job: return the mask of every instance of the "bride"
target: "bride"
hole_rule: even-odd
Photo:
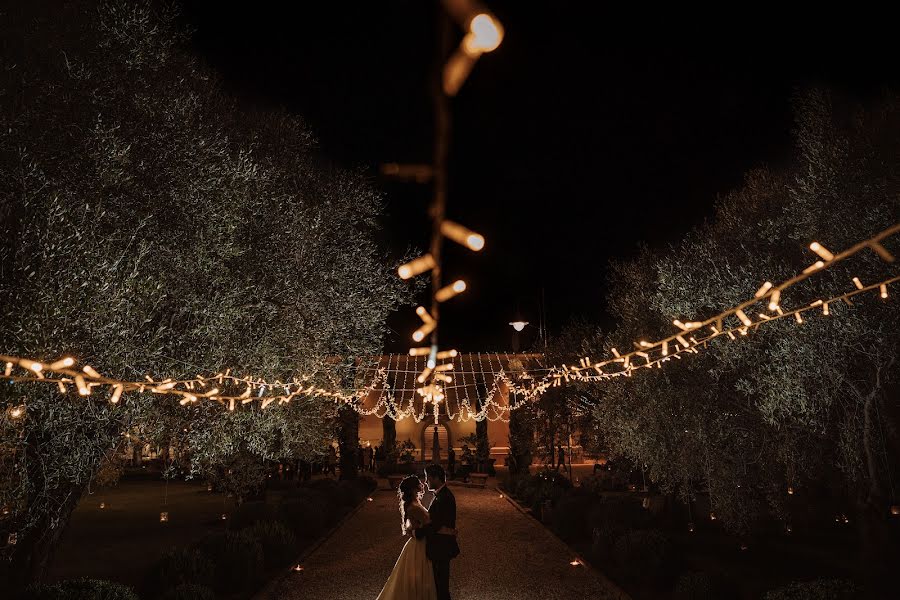
[[[415,538],[415,530],[425,527],[430,523],[429,514],[421,502],[425,487],[416,475],[411,475],[402,480],[398,489],[398,493],[403,535],[410,536],[377,600],[437,600],[432,564],[426,555],[426,540]]]

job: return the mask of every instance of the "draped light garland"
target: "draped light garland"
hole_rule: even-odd
[[[386,367],[362,365],[351,367],[366,385],[353,392],[342,391],[336,383],[330,388],[312,383],[317,376],[308,375],[285,382],[233,375],[229,370],[211,375],[185,379],[160,379],[147,376],[144,381],[124,380],[102,375],[88,364],[77,368],[75,359],[68,357],[49,362],[0,354],[3,370],[2,379],[12,383],[43,383],[57,386],[61,394],[75,392],[80,397],[96,398],[101,390],[111,404],[118,404],[125,392],[151,393],[177,398],[182,406],[212,400],[234,411],[237,406],[256,404],[263,409],[288,403],[297,397],[320,397],[351,405],[362,414],[398,419],[413,418],[417,423],[425,419],[429,401],[434,415],[446,392],[455,391],[458,405],[455,411],[445,402],[445,414],[452,420],[507,420],[510,411],[536,399],[548,389],[568,381],[597,381],[630,376],[639,369],[657,367],[707,348],[710,341],[717,338],[737,340],[751,331],[783,319],[793,319],[799,325],[804,324],[804,315],[814,311],[830,317],[830,306],[837,302],[851,303],[851,299],[862,294],[877,293],[882,300],[888,300],[888,287],[900,281],[899,275],[865,285],[858,276],[851,279],[855,289],[824,299],[819,299],[791,310],[784,310],[781,305],[784,290],[866,249],[872,249],[884,262],[893,263],[896,259],[880,242],[900,232],[900,223],[838,254],[832,254],[820,244],[812,243],[809,248],[822,259],[796,276],[778,285],[765,282],[750,299],[702,321],[673,321],[679,332],[655,342],[635,341],[635,350],[624,354],[611,347],[612,358],[595,362],[585,356],[575,365],[525,367],[512,362],[516,359],[506,355],[506,368],[499,354],[486,354],[487,366],[479,352],[477,369],[473,358],[468,369],[462,355],[453,350],[442,356],[448,366],[441,371],[431,368],[430,373],[456,372],[457,382],[442,381],[441,400],[436,403],[417,387],[398,387],[390,382],[417,373],[416,383],[422,383],[422,373],[428,371],[431,354],[414,347],[404,359],[413,359],[414,369],[401,368],[400,356],[390,356]],[[24,403],[5,408],[8,418],[23,419],[28,409]],[[765,303],[769,312],[759,312],[756,319],[749,317],[753,304]],[[474,387],[480,409],[472,407],[468,387]],[[422,397],[421,407],[403,392],[414,391]],[[483,396],[479,390],[479,375],[486,388]],[[507,397],[505,404],[495,399],[498,393]],[[493,380],[488,390],[484,379],[488,374]],[[373,404],[367,407],[366,402],[373,394],[377,394]],[[420,369],[419,358],[426,364]]]
[[[674,358],[681,359],[683,354],[696,354],[713,338],[726,337],[732,341],[770,322],[793,317],[798,325],[803,324],[803,313],[821,309],[823,316],[830,316],[830,304],[843,301],[849,304],[852,297],[876,290],[882,299],[888,299],[888,286],[899,281],[900,277],[891,277],[870,285],[864,285],[857,276],[851,279],[855,287],[852,291],[826,299],[818,299],[807,305],[787,311],[782,308],[781,301],[784,291],[820,272],[866,249],[872,249],[885,263],[895,263],[895,257],[882,245],[882,241],[900,232],[900,222],[869,239],[861,242],[836,255],[816,241],[808,246],[820,259],[795,276],[777,285],[767,281],[747,300],[714,316],[698,321],[683,322],[678,319],[672,320],[679,332],[662,339],[651,342],[641,340],[633,342],[635,350],[623,354],[611,347],[612,358],[593,362],[590,357],[583,357],[576,366],[563,365],[550,374],[554,387],[572,379],[591,381],[631,375],[636,369],[658,367]],[[769,312],[759,312],[757,319],[751,318],[745,311],[753,312],[750,307],[762,302]],[[726,325],[726,319],[736,320],[740,325]],[[618,369],[610,372],[603,368]]]

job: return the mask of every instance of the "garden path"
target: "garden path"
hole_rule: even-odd
[[[494,490],[452,487],[457,500],[461,555],[451,563],[451,594],[454,600],[500,600],[589,598],[595,600],[628,598],[601,574],[589,567],[569,565],[575,557],[567,546],[538,523],[522,513]],[[314,598],[318,600],[375,600],[406,540],[401,536],[396,494],[380,488],[367,503],[304,561],[302,572],[295,571],[275,582],[257,596],[257,600],[297,600]]]

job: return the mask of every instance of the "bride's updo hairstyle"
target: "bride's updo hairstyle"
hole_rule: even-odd
[[[407,529],[406,508],[407,504],[419,498],[423,495],[420,491],[421,482],[417,475],[411,475],[404,478],[400,483],[398,487],[398,496],[402,527],[403,536],[407,534]]]

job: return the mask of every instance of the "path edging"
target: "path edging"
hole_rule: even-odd
[[[360,511],[368,502],[368,498],[374,493],[380,491],[385,491],[377,487],[376,489],[366,495],[366,498],[346,515],[328,531],[321,536],[312,544],[302,551],[298,557],[292,562],[290,566],[282,569],[280,573],[275,576],[261,589],[253,595],[253,600],[262,600],[274,597],[272,594],[279,591],[281,583],[294,572],[294,567],[301,563],[320,547],[337,532],[340,528]]]
[[[536,518],[526,509],[513,499],[507,491],[500,489],[496,484],[491,487],[496,493],[500,494],[515,508],[527,518],[531,520],[542,530],[547,534],[568,548],[571,553],[575,555],[580,562],[582,567],[590,570],[602,580],[613,592],[617,594],[620,600],[632,600],[632,598],[619,586],[611,580],[603,573],[597,569],[579,553],[542,522]]]

